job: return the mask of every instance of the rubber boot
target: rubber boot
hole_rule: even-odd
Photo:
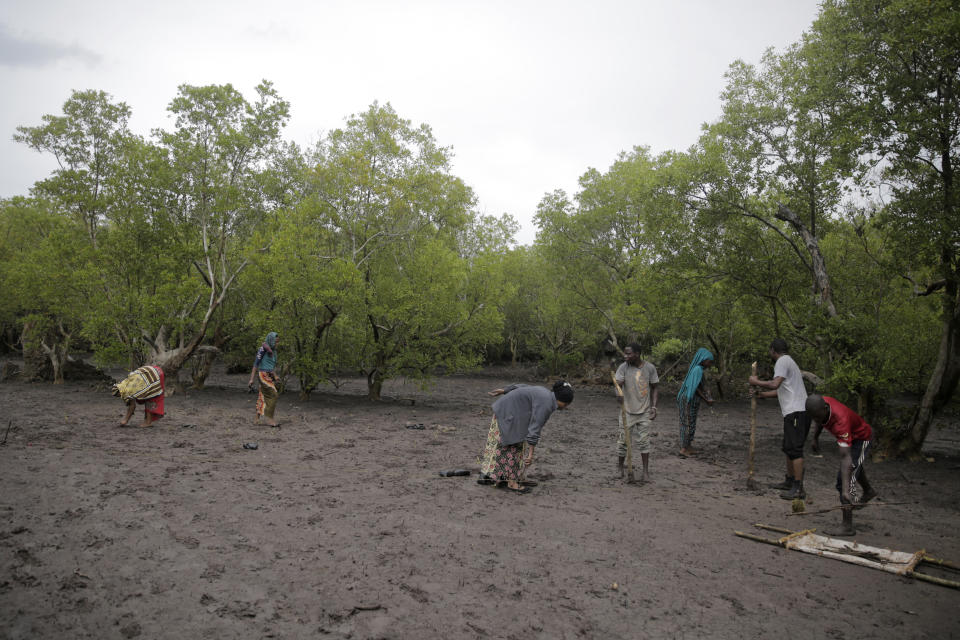
[[[840,529],[830,529],[825,531],[826,534],[832,536],[843,536],[847,537],[856,535],[856,532],[853,526],[853,512],[852,508],[849,507],[842,509],[842,521]]]
[[[786,474],[784,481],[775,484],[771,484],[771,488],[782,490],[789,490],[793,487],[794,477]]]
[[[785,500],[804,499],[805,497],[805,493],[802,481],[794,479],[790,489],[781,493],[780,492],[780,497]]]

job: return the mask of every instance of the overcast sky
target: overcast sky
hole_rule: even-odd
[[[591,166],[605,171],[622,151],[644,144],[656,152],[685,149],[696,141],[702,123],[717,119],[726,68],[737,58],[756,64],[767,47],[780,49],[798,40],[818,13],[817,0],[457,1],[288,1],[192,0],[188,1],[4,0],[0,6],[0,82],[5,94],[0,103],[0,197],[27,194],[32,184],[55,168],[53,160],[12,141],[16,125],[38,126],[44,114],[59,114],[72,89],[102,89],[132,107],[131,129],[146,136],[152,128],[173,126],[165,110],[180,85],[232,84],[251,100],[261,79],[271,80],[282,97],[291,102],[291,120],[283,136],[309,145],[375,101],[389,102],[402,118],[430,125],[439,144],[454,148],[454,172],[475,190],[482,213],[514,215],[523,226],[518,240],[528,244],[534,237],[533,214],[544,193],[560,188],[574,195],[579,177]]]

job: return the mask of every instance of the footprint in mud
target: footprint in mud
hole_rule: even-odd
[[[220,618],[228,615],[241,619],[246,618],[255,618],[257,615],[257,610],[254,604],[241,601],[234,601],[232,604],[219,607],[215,612]]]
[[[159,595],[168,592],[176,586],[174,582],[170,581],[151,581],[150,594],[153,595]]]
[[[15,555],[22,565],[35,566],[42,566],[43,563],[39,560],[26,548],[21,548],[16,551]]]
[[[89,578],[79,573],[75,572],[61,581],[60,588],[61,591],[74,591],[87,588],[87,581]]]
[[[134,621],[124,625],[120,629],[120,634],[125,638],[132,638],[140,636],[142,632],[141,626],[135,621]],[[118,620],[117,624],[119,625],[121,621]]]
[[[225,566],[221,564],[209,564],[200,577],[212,582],[221,578],[225,572]]]
[[[725,594],[720,594],[720,598],[730,603],[734,610],[737,616],[742,616],[746,613],[746,609],[744,605],[736,598]]]
[[[13,566],[11,572],[11,576],[16,583],[25,587],[33,587],[38,586],[41,584],[38,578],[24,569],[23,565]]]
[[[180,543],[189,549],[195,549],[199,547],[199,542],[197,539],[190,536],[180,536],[174,535],[173,537]]]
[[[65,522],[81,518],[86,514],[86,510],[81,507],[74,510],[69,508],[59,515],[55,521],[59,525]]]
[[[408,585],[404,582],[399,585],[401,590],[405,591],[415,600],[420,603],[427,603],[429,600],[428,593],[417,587]]]
[[[91,531],[87,531],[84,535],[83,541],[85,549],[99,549],[113,544],[114,540],[109,537],[100,535]]]

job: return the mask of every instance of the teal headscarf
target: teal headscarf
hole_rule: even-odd
[[[688,402],[692,400],[696,391],[702,380],[704,371],[701,365],[705,360],[714,360],[713,355],[707,348],[699,348],[693,357],[686,376],[677,396],[678,405],[684,401]]]

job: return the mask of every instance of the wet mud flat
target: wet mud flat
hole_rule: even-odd
[[[318,389],[307,402],[285,393],[278,406],[279,430],[253,424],[255,396],[244,393],[246,376],[215,373],[207,389],[168,397],[166,417],[150,429],[116,428],[124,407],[105,390],[83,385],[0,383],[0,448],[0,638],[419,638],[578,638],[713,637],[960,638],[959,591],[736,538],[733,530],[751,531],[755,522],[796,530],[835,524],[838,512],[796,517],[774,489],[745,490],[750,403],[740,399],[702,408],[697,435],[698,458],[681,459],[676,453],[678,424],[669,393],[664,392],[655,429],[651,484],[631,486],[614,476],[617,410],[611,387],[579,386],[570,411],[557,412],[545,428],[530,477],[540,483],[526,496],[476,484],[476,463],[492,416],[486,391],[518,380],[502,370],[440,379],[426,390],[399,380],[385,386],[383,402],[367,402],[363,380]],[[960,427],[952,422],[931,433],[924,463],[870,463],[869,471],[883,501],[904,503],[864,508],[855,515],[858,542],[960,562]],[[784,467],[776,402],[760,405],[756,468],[762,485],[781,480]],[[807,456],[808,510],[837,505],[835,444],[824,434],[822,457]],[[469,477],[439,477],[439,470],[472,469]]]

